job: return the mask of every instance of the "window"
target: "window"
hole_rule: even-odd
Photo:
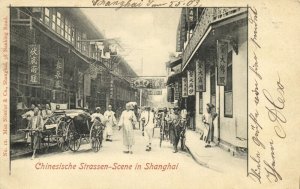
[[[47,26],[50,26],[50,12],[49,8],[45,8],[44,13],[44,21]]]
[[[71,28],[70,21],[67,19],[65,19],[65,29],[64,27],[65,33],[65,39],[70,42],[71,42]]]
[[[71,43],[75,45],[75,28],[73,24],[71,22],[70,24],[70,30],[71,34],[70,32],[71,36]]]
[[[232,52],[231,50],[228,54],[227,74],[227,78],[226,85],[224,88],[224,116],[227,117],[233,117],[233,104],[232,81]]]
[[[52,11],[51,18],[51,26],[52,30],[54,30],[55,32],[56,28],[56,11],[57,10],[53,9],[52,9],[51,13]]]
[[[41,11],[40,22],[43,22],[44,20],[44,14],[45,8],[41,8]]]
[[[216,86],[215,71],[215,65],[213,65],[212,67],[211,65],[210,74],[210,92],[211,96],[210,103],[214,105],[215,107],[216,105]]]
[[[82,35],[80,31],[77,31],[77,35],[76,46],[79,51],[81,51],[81,42],[82,36],[80,35]]]
[[[56,30],[59,35],[64,36],[64,19],[61,13],[57,11],[57,16],[56,14],[57,20],[57,30]]]
[[[81,42],[82,48],[82,52],[86,54],[87,54],[87,42]],[[87,37],[86,33],[82,33],[82,40],[86,40],[87,38]]]
[[[203,92],[199,92],[199,114],[203,114]]]

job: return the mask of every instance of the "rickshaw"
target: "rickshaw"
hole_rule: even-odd
[[[62,130],[65,135],[65,139],[64,137],[62,141],[65,141],[68,146],[69,149],[74,152],[78,151],[82,142],[85,141],[91,144],[91,148],[97,153],[100,149],[102,144],[103,138],[103,126],[99,127],[95,126],[91,123],[91,118],[89,113],[83,110],[74,109],[72,110],[65,110],[65,115],[66,115],[63,127],[64,127],[66,131],[65,133],[63,128]]]
[[[58,148],[62,151],[70,150],[74,152],[78,150],[81,144],[82,140],[84,140],[91,144],[93,151],[97,152],[100,148],[102,143],[103,137],[103,128],[97,127],[92,127],[90,116],[90,114],[84,110],[80,109],[68,109],[64,110],[60,110],[54,111],[52,115],[45,121],[43,130],[27,129],[19,129],[19,131],[28,133],[30,136],[32,132],[40,132],[42,136],[39,144],[40,148],[44,148],[47,150],[53,144],[57,144]]]
[[[162,141],[167,140],[169,140],[169,125],[165,119],[166,113],[165,113],[163,108],[159,108],[161,109],[158,109],[157,122],[157,126],[159,126],[160,130],[160,146],[161,148]]]

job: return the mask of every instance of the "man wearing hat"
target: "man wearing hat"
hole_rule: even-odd
[[[214,126],[213,122],[216,117],[217,117],[217,113],[216,113],[213,111],[214,107],[214,105],[209,103],[207,103],[207,113],[204,115],[203,116],[202,120],[207,130],[205,138],[205,142],[206,142],[205,148],[207,148],[211,147],[210,142],[212,142],[214,137]]]
[[[95,122],[94,121],[96,117],[100,118],[100,119],[103,125],[104,124],[105,125],[107,120],[106,119],[101,113],[100,114],[101,108],[100,107],[96,107],[96,112],[91,115],[91,122]]]
[[[107,141],[112,141],[112,138],[111,138],[113,134],[113,125],[114,127],[117,123],[115,116],[115,114],[112,110],[112,106],[110,104],[107,111],[105,111],[104,116],[107,119],[106,126],[104,133],[105,133],[104,136],[105,137]]]
[[[151,151],[151,146],[152,140],[153,134],[152,136],[154,125],[155,125],[154,122],[155,121],[154,117],[154,113],[152,112],[150,107],[146,107],[144,112],[143,112],[141,116],[142,124],[142,128],[143,136],[145,136],[146,142],[146,151]]]
[[[173,139],[173,143],[174,151],[172,152],[177,153],[178,151],[177,147],[178,145],[180,139],[181,141],[181,147],[183,151],[185,148],[185,143],[184,145],[185,137],[185,131],[186,129],[184,124],[182,124],[182,120],[180,114],[180,110],[178,106],[176,106],[173,108],[174,112],[171,116],[170,114],[169,124],[170,122],[170,137],[174,138]]]

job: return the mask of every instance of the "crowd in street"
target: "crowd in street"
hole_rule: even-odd
[[[185,108],[180,109],[178,106],[171,108],[166,108],[158,109],[148,106],[138,107],[136,103],[127,103],[124,111],[116,118],[115,112],[111,109],[113,108],[110,104],[103,115],[100,107],[96,107],[95,112],[91,114],[91,121],[94,127],[103,127],[103,136],[104,140],[112,142],[113,140],[113,127],[116,127],[123,132],[123,144],[125,147],[124,153],[133,154],[133,147],[135,144],[135,138],[134,134],[135,130],[139,130],[145,139],[145,150],[149,152],[152,150],[152,144],[154,128],[160,128],[160,139],[168,141],[173,145],[173,151],[174,153],[178,152],[178,146],[180,142],[181,150],[185,151],[186,130],[188,127],[187,123],[189,123],[187,117],[188,113]],[[39,106],[32,105],[31,110],[22,115],[22,117],[28,120],[28,129],[32,129],[33,131],[30,137],[32,141],[33,152],[32,159],[35,158],[36,151],[38,148],[39,140],[41,139],[40,132],[43,128],[45,122],[53,113],[47,103],[45,106],[37,105]],[[202,120],[205,126],[204,135],[203,139],[206,143],[205,147],[211,147],[209,142],[213,141],[213,134],[214,130],[213,121],[217,115],[213,110],[214,106],[211,104],[207,104],[207,114],[204,115]],[[59,110],[59,106],[55,108]]]

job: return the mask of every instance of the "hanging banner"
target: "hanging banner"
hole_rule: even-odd
[[[175,82],[174,89],[174,99],[177,100],[179,99],[179,82]]]
[[[28,46],[28,55],[29,73],[29,79],[28,83],[31,84],[40,84],[40,45],[37,45],[33,44]]]
[[[195,71],[193,70],[189,70],[187,71],[188,77],[188,96],[192,96],[195,95]]]
[[[114,79],[112,75],[111,74],[110,85],[110,99],[113,99],[114,89]]]
[[[148,93],[148,95],[162,95],[162,90],[160,89],[146,89]]]
[[[196,60],[196,91],[199,92],[204,92],[206,91],[206,87],[205,72],[205,62],[202,60]]]
[[[226,86],[227,70],[227,64],[228,48],[228,44],[227,42],[217,41],[217,85],[222,86]]]
[[[167,100],[168,102],[172,102],[172,92],[171,88],[172,90],[171,86],[168,86],[167,89]]]
[[[188,97],[188,81],[187,77],[182,77],[182,95],[183,99],[184,97]]]
[[[155,89],[161,89],[165,88],[166,84],[165,83],[165,79],[163,78],[145,78],[139,77],[141,78],[133,78],[131,81],[132,87],[136,88],[140,88]]]
[[[55,81],[54,86],[56,89],[63,88],[63,81],[64,65],[64,59],[60,57],[57,60],[55,70],[54,81],[54,83]]]

